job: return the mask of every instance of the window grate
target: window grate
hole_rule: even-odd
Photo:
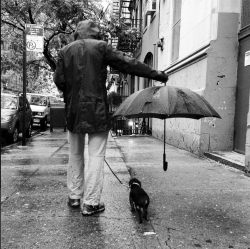
[[[250,25],[250,1],[248,0],[242,0],[241,18],[241,29],[242,29],[247,26]]]

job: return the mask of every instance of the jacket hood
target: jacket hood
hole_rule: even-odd
[[[91,38],[94,39],[99,39],[100,37],[100,31],[96,23],[91,20],[86,20],[78,23],[76,30],[74,34],[75,40]]]

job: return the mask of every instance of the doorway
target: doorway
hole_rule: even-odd
[[[239,153],[245,154],[246,135],[247,127],[247,117],[249,110],[249,99],[250,85],[249,81],[250,77],[250,65],[248,65],[247,60],[250,56],[250,28],[249,25],[246,29],[242,30],[239,36],[239,53],[238,64],[237,81],[236,100],[235,119],[235,123],[234,132],[235,130],[234,139],[234,150]]]

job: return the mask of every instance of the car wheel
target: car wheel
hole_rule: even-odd
[[[32,127],[31,123],[29,123],[29,125],[26,131],[26,135],[28,139],[29,138],[31,137]]]
[[[19,130],[17,126],[16,125],[13,131],[13,133],[9,134],[9,142],[14,143],[16,143],[18,139],[19,135]]]
[[[41,125],[41,129],[45,131],[47,127],[47,118],[46,118],[42,121]]]

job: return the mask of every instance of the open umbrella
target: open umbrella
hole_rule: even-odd
[[[165,119],[170,118],[185,118],[198,119],[206,117],[212,117],[221,118],[220,116],[207,101],[203,97],[191,90],[187,88],[168,86],[155,86],[138,91],[129,96],[120,106],[113,116],[124,116],[128,118],[146,118],[150,117],[155,118],[164,119],[164,145],[163,164],[163,168],[166,172],[167,166],[165,150]]]

